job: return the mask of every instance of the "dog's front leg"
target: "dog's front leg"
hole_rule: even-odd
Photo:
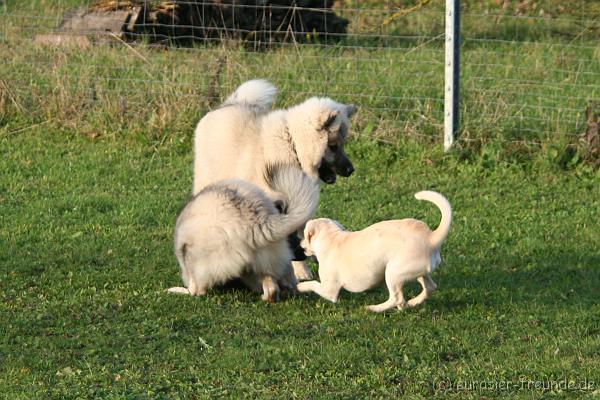
[[[334,303],[338,302],[337,301],[340,288],[333,285],[325,285],[317,281],[306,281],[298,283],[297,288],[299,292],[313,292],[326,299]]]
[[[312,271],[304,261],[292,261],[292,266],[295,277],[297,281],[305,281],[313,278]]]

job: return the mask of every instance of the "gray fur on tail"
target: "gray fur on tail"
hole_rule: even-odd
[[[303,226],[314,214],[318,205],[319,195],[319,183],[309,177],[298,168],[291,166],[278,166],[271,172],[270,181],[270,185],[274,191],[281,193],[284,197],[285,207],[285,212],[280,214],[270,216],[261,227],[262,230],[268,240],[276,240],[283,239]]]

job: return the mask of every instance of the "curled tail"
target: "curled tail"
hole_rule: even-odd
[[[236,105],[242,105],[256,108],[259,112],[265,112],[269,110],[273,104],[278,91],[277,88],[267,81],[260,79],[248,81],[242,84],[227,98],[223,104],[223,106]]]
[[[284,196],[285,209],[282,213],[270,216],[263,226],[263,231],[270,240],[278,240],[286,237],[304,225],[314,214],[318,205],[319,195],[319,183],[308,176],[298,168],[289,166],[278,166],[273,170],[269,179],[269,183],[273,190],[280,193]]]
[[[434,248],[439,248],[446,238],[450,229],[452,218],[452,211],[451,206],[447,199],[442,195],[433,191],[422,191],[415,194],[415,198],[419,200],[424,200],[434,203],[440,210],[442,215],[440,223],[437,229],[433,231],[430,237],[430,246]]]

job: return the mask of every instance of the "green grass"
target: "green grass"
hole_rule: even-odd
[[[387,298],[384,289],[353,295],[344,293],[337,305],[312,296],[291,296],[274,305],[259,301],[259,296],[244,291],[214,292],[201,299],[166,294],[165,288],[179,284],[178,267],[172,252],[171,237],[175,215],[186,199],[191,187],[190,142],[154,149],[139,143],[81,138],[49,127],[0,138],[0,266],[0,392],[8,398],[202,398],[217,396],[256,398],[336,398],[359,397],[389,398],[403,394],[414,397],[501,398],[553,396],[567,398],[598,395],[600,387],[600,331],[598,231],[600,188],[597,177],[582,178],[562,171],[543,158],[526,165],[460,160],[415,143],[399,148],[365,139],[354,140],[348,149],[358,170],[354,176],[323,188],[319,215],[332,217],[354,230],[387,218],[418,217],[435,226],[439,217],[437,209],[412,199],[412,193],[425,188],[437,189],[449,198],[455,209],[454,225],[443,250],[444,264],[434,277],[440,288],[422,308],[376,315],[365,312],[364,306]],[[506,390],[443,391],[440,384],[509,381],[516,385]],[[535,382],[595,381],[593,390],[555,392],[535,388]],[[418,285],[410,285],[408,295],[417,294]]]
[[[600,233],[600,172],[579,136],[586,128],[582,114],[589,101],[599,100],[598,2],[527,2],[526,18],[515,19],[517,1],[504,11],[498,1],[465,2],[461,137],[453,153],[441,153],[443,71],[441,41],[396,40],[393,48],[378,48],[380,39],[352,38],[334,47],[287,46],[258,53],[232,44],[168,50],[125,45],[51,49],[32,44],[33,35],[54,27],[64,9],[85,1],[0,2],[0,202],[0,396],[12,399],[81,398],[398,398],[600,398]],[[201,115],[217,104],[238,82],[258,76],[270,79],[282,89],[277,106],[292,105],[316,93],[359,105],[348,150],[357,170],[353,176],[323,188],[318,215],[334,218],[353,231],[384,219],[416,217],[434,226],[440,221],[437,209],[412,197],[418,190],[433,189],[447,195],[455,210],[454,226],[442,250],[444,262],[434,277],[440,289],[420,308],[377,315],[367,313],[363,306],[385,300],[387,293],[382,289],[356,294],[343,293],[337,305],[312,296],[290,295],[277,304],[265,304],[257,295],[242,290],[216,291],[201,299],[166,294],[164,289],[181,283],[172,247],[173,221],[192,189],[192,130]],[[383,30],[395,34],[439,34],[441,1],[433,0],[426,10],[384,26],[382,12],[353,15],[350,29],[359,33]],[[412,283],[406,293],[414,296],[420,288]],[[539,19],[540,6],[553,18]],[[384,7],[375,0],[360,7]]]

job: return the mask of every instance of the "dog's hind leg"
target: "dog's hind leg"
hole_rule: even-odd
[[[261,297],[264,300],[270,302],[277,302],[279,299],[279,294],[280,290],[276,280],[270,275],[266,275],[262,277],[262,281],[263,293]]]
[[[390,293],[390,296],[388,300],[382,303],[375,305],[371,305],[367,306],[367,310],[374,312],[382,312],[395,307],[402,309],[406,307],[406,303],[403,297],[403,293],[402,291],[403,287],[402,283],[391,286],[388,284],[388,289]]]
[[[430,276],[431,275],[426,274],[416,279],[422,287],[421,293],[412,299],[408,301],[408,306],[413,307],[422,304],[431,294],[432,292],[436,290],[437,286]]]
[[[382,312],[395,307],[399,309],[406,308],[407,304],[403,295],[403,286],[405,281],[405,277],[397,274],[397,270],[391,262],[386,266],[385,277],[386,285],[389,292],[389,296],[388,300],[380,304],[367,306],[367,310],[375,312]]]

